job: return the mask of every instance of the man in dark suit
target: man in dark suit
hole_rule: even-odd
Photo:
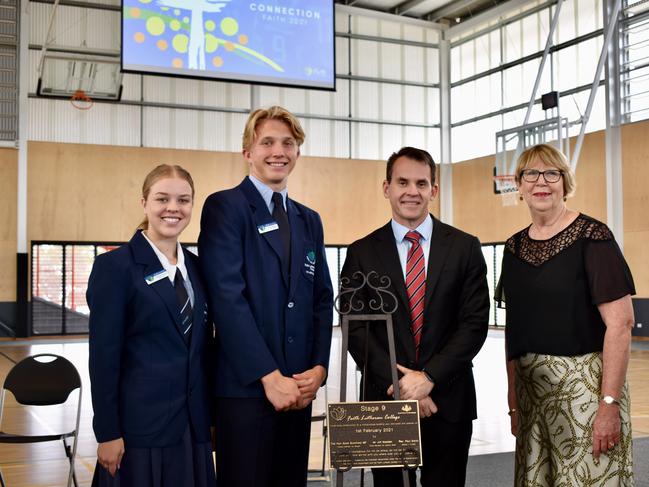
[[[489,298],[485,263],[478,239],[441,222],[428,213],[428,204],[438,193],[434,161],[427,151],[405,146],[389,158],[383,190],[392,208],[392,221],[352,244],[348,250],[341,276],[354,280],[354,272],[360,271],[366,274],[373,271],[391,278],[391,291],[397,296],[398,306],[393,319],[401,399],[419,400],[423,465],[421,469],[421,486],[464,486],[467,459],[472,431],[472,420],[476,418],[476,400],[471,361],[484,343],[488,327]],[[364,400],[387,400],[393,395],[386,328],[381,322],[365,323],[350,322],[349,350],[363,372]],[[373,469],[374,487],[393,487],[402,485],[400,469]],[[415,473],[410,472],[411,486],[415,486]]]
[[[250,168],[250,174],[238,187],[212,194],[204,203],[199,240],[199,255],[217,331],[216,366],[214,377],[217,479],[219,484],[228,487],[303,487],[306,483],[312,401],[326,376],[331,339],[333,293],[325,256],[322,225],[318,213],[287,197],[287,180],[297,161],[304,135],[298,119],[281,107],[253,111],[248,120],[243,137],[243,155]]]

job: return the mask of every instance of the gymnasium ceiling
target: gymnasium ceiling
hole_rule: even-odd
[[[507,1],[507,0],[384,0],[334,0],[338,4],[350,6],[429,21],[442,23],[451,26],[458,24]]]

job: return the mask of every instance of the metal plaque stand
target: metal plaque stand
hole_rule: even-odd
[[[370,322],[385,322],[387,331],[392,383],[394,391],[394,400],[400,400],[400,394],[396,363],[395,344],[392,317],[398,306],[398,302],[395,295],[390,291],[391,281],[388,276],[379,276],[376,271],[371,271],[367,275],[357,270],[352,276],[352,280],[347,277],[341,278],[340,291],[335,303],[335,308],[342,317],[341,324],[342,336],[341,355],[340,402],[346,402],[347,374],[347,361],[349,326],[349,321],[364,321],[367,333]],[[344,487],[344,472],[349,471],[353,466],[353,459],[346,459],[349,463],[345,466],[333,465],[337,472],[336,479],[336,487]],[[410,487],[408,472],[407,468],[403,468],[402,473],[404,487]],[[363,374],[364,378],[367,367],[367,357],[368,345],[366,332],[365,350],[366,357]],[[366,299],[362,299],[358,294],[365,294]],[[365,396],[364,391],[361,394],[361,401]],[[362,387],[366,386],[365,379]]]

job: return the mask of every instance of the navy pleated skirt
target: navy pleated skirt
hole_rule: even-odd
[[[97,462],[92,482],[92,487],[216,487],[215,472],[210,442],[200,443],[193,442],[189,426],[180,443],[172,446],[159,448],[130,448],[126,444],[126,450],[122,460],[120,468],[114,477]]]

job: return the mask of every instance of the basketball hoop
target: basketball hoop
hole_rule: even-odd
[[[78,90],[70,97],[70,102],[75,109],[82,110],[89,110],[94,104],[94,103],[90,96],[88,96],[84,90]]]
[[[518,200],[517,187],[514,175],[493,175],[494,187],[494,193],[501,195],[502,206],[514,206],[518,204]]]

